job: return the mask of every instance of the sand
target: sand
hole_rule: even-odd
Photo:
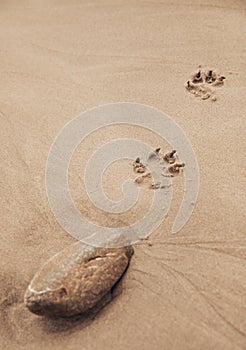
[[[245,349],[246,345],[245,210],[245,120],[245,94],[246,54],[244,42],[246,27],[245,2],[229,0],[177,1],[137,1],[131,0],[73,1],[19,1],[1,1],[0,9],[1,37],[0,64],[1,80],[0,107],[1,139],[0,162],[1,230],[0,349],[84,349],[88,350],[123,349],[146,350],[177,349]],[[190,220],[177,235],[170,234],[170,229],[182,197],[182,181],[178,180],[172,207],[166,220],[150,238],[153,245],[143,242],[137,245],[128,271],[118,288],[117,297],[94,317],[82,317],[75,320],[47,320],[31,314],[23,305],[23,296],[28,284],[37,270],[49,257],[75,241],[57,223],[49,207],[45,189],[45,164],[51,144],[62,127],[81,112],[99,105],[119,101],[137,102],[155,107],[171,116],[186,133],[196,153],[200,170],[200,190],[198,200]],[[117,216],[98,217],[76,178],[93,150],[100,142],[113,136],[135,135],[132,129],[110,128],[84,143],[71,165],[71,190],[79,207],[83,213],[102,222],[117,226]],[[186,90],[185,85],[191,74],[197,71],[199,65],[215,70],[226,77],[225,84],[216,91],[217,101],[201,100]],[[121,198],[119,183],[129,171],[127,164],[113,168],[106,175],[105,183],[106,191],[115,186],[114,198]],[[159,146],[160,139],[140,130],[137,135],[154,147]],[[135,215],[140,215],[146,208],[146,200],[142,200]],[[123,220],[131,222],[134,216],[128,213]]]

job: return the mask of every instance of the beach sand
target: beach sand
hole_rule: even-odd
[[[1,141],[0,160],[1,234],[0,349],[71,349],[102,350],[107,349],[162,350],[245,349],[246,345],[245,204],[245,130],[246,59],[245,42],[246,23],[245,2],[229,0],[178,1],[108,0],[97,1],[61,0],[13,1],[1,1],[0,8],[1,65],[0,122]],[[175,179],[177,185],[171,209],[166,220],[150,238],[152,245],[144,241],[137,245],[129,268],[117,291],[118,296],[94,317],[83,317],[72,320],[50,320],[31,314],[24,306],[23,297],[28,284],[39,267],[50,257],[75,241],[57,223],[50,209],[45,190],[45,166],[49,150],[56,136],[65,124],[87,109],[100,105],[120,101],[135,102],[152,106],[168,114],[184,130],[196,154],[200,170],[200,192],[194,211],[189,221],[176,236],[170,230],[182,198],[182,177]],[[70,185],[75,201],[83,214],[104,224],[117,225],[117,217],[97,215],[78,180],[87,160],[102,140],[136,134],[153,147],[159,147],[160,138],[139,129],[112,127],[85,141],[71,163]],[[197,71],[200,64],[202,68],[214,69],[226,77],[224,85],[216,89],[216,101],[200,99],[187,91],[185,85],[191,74]],[[128,162],[119,167],[113,168],[106,174],[105,187],[109,193],[113,183],[115,200],[121,198],[121,188],[115,179],[125,180],[123,175],[130,172]],[[135,214],[128,213],[123,219],[129,223],[146,210],[148,202],[142,199]]]

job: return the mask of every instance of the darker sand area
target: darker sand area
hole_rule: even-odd
[[[108,349],[161,350],[246,349],[245,205],[245,134],[246,54],[245,47],[246,21],[245,2],[232,0],[176,1],[112,0],[93,1],[64,0],[24,1],[9,0],[0,3],[1,78],[0,111],[1,148],[0,153],[1,238],[0,341],[0,349],[104,350]],[[49,206],[45,189],[45,168],[48,152],[54,139],[63,126],[81,112],[98,105],[121,101],[137,102],[155,107],[171,116],[187,135],[196,153],[200,170],[200,190],[198,200],[190,220],[176,236],[169,233],[182,197],[182,181],[178,180],[171,210],[166,220],[151,237],[152,247],[145,242],[136,246],[130,266],[118,290],[118,296],[93,319],[84,317],[74,320],[47,320],[31,314],[23,305],[23,295],[34,273],[51,256],[75,240],[57,225]],[[71,163],[71,191],[81,212],[104,223],[117,225],[117,217],[98,217],[85,194],[76,181],[88,158],[101,141],[113,137],[135,136],[136,131],[130,128],[112,128],[86,140]],[[184,88],[191,74],[198,70],[199,65],[217,71],[226,77],[224,85],[216,90],[217,100],[197,98]],[[109,182],[115,189],[112,194],[117,200],[122,195],[116,179],[124,180],[124,171],[113,168],[106,174],[105,187],[110,193]],[[159,138],[139,130],[137,136],[154,147],[159,146]],[[135,214],[137,218],[147,207],[144,199]],[[134,218],[130,213],[123,218],[131,222]]]

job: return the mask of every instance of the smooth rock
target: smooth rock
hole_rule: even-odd
[[[25,304],[29,310],[37,315],[68,317],[88,311],[98,304],[109,292],[120,278],[127,268],[134,250],[131,246],[116,248],[98,248],[82,244],[80,241],[65,249],[48,260],[36,274],[28,287],[24,297]]]

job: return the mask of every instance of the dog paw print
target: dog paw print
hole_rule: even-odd
[[[187,81],[186,86],[187,91],[202,99],[203,100],[205,100],[211,97],[212,100],[215,101],[217,100],[216,95],[215,97],[216,88],[224,85],[224,81],[225,77],[212,70],[205,71],[199,70],[199,71],[192,75],[190,80]]]
[[[167,187],[167,182],[166,184],[165,178],[172,177],[178,175],[182,172],[185,165],[184,163],[178,163],[178,157],[175,150],[170,151],[166,153],[161,153],[161,148],[157,148],[152,152],[148,156],[146,160],[145,158],[145,163],[141,162],[139,156],[133,163],[133,171],[138,175],[135,179],[135,183],[139,185],[145,182],[149,183],[149,188],[156,190],[159,189],[163,189]],[[148,166],[151,163],[153,171],[155,176],[148,170]]]

